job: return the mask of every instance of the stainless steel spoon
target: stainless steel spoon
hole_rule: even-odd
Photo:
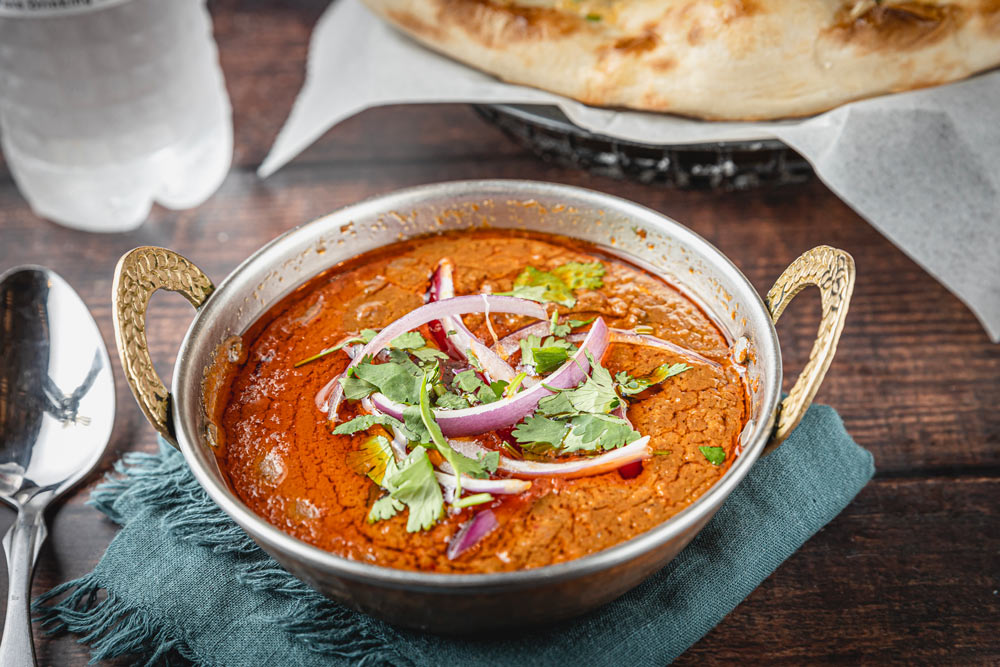
[[[0,651],[0,667],[35,664],[29,610],[32,570],[37,553],[47,534],[43,513],[48,504],[87,474],[98,462],[110,438],[115,415],[115,392],[108,354],[97,325],[77,293],[57,274],[41,267],[18,267],[0,275],[0,497],[18,511],[16,520],[2,540],[8,563],[8,599]]]

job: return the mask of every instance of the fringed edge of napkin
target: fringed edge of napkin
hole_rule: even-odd
[[[242,561],[236,577],[240,583],[261,592],[294,599],[288,614],[268,619],[309,650],[324,655],[346,659],[363,666],[390,663],[407,663],[384,639],[360,628],[355,612],[328,600],[283,569],[255,544],[251,538],[210,500],[188,469],[182,455],[162,444],[160,454],[129,453],[115,464],[115,472],[95,488],[88,502],[121,526],[128,522],[128,513],[123,510],[135,504],[160,516],[160,527],[176,539],[211,549],[214,553],[235,553]],[[198,664],[208,664],[174,623],[158,617],[107,590],[95,571],[56,587],[34,600],[36,619],[47,634],[59,634],[67,631],[80,636],[77,642],[91,646],[92,662],[124,656],[140,657],[149,665],[176,657]]]

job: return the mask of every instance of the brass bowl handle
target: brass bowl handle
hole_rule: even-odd
[[[768,292],[766,300],[773,322],[777,323],[789,302],[807,286],[814,285],[820,289],[822,313],[817,334],[809,359],[789,393],[779,407],[776,428],[764,451],[766,455],[784,441],[800,422],[815,396],[833,359],[846,317],[855,281],[855,267],[853,259],[847,252],[828,246],[818,246],[804,253],[788,266]]]
[[[160,289],[181,293],[196,309],[202,305],[215,288],[203,272],[183,256],[163,248],[146,246],[137,248],[122,256],[116,267],[112,291],[112,310],[115,338],[124,373],[134,395],[146,418],[165,439],[176,447],[176,441],[170,416],[171,398],[166,386],[157,374],[149,353],[145,329],[145,316],[151,294]]]

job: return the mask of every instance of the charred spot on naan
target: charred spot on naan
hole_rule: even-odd
[[[862,0],[846,6],[839,12],[836,23],[829,31],[832,37],[847,44],[873,52],[897,52],[924,47],[948,38],[967,18],[965,10],[955,5],[921,2],[880,2],[876,0]]]

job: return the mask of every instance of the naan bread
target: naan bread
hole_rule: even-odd
[[[1000,64],[1000,0],[970,0],[909,2],[864,0],[364,0],[380,16],[429,47],[509,81],[555,92],[591,105],[669,112],[709,119],[753,120],[810,115],[859,98],[945,83]]]

